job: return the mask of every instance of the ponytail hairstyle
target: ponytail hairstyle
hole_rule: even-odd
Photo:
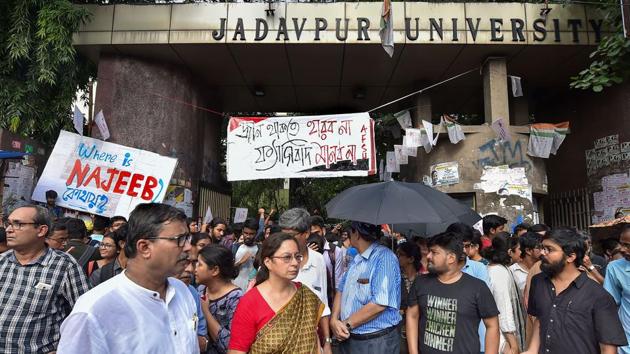
[[[239,269],[234,264],[234,256],[230,250],[221,245],[212,244],[205,247],[199,252],[199,256],[210,268],[216,266],[219,268],[219,276],[225,281],[229,282],[237,277],[239,273]]]
[[[297,245],[297,242],[293,235],[287,233],[279,232],[271,235],[263,242],[257,260],[260,265],[260,267],[257,272],[255,286],[257,286],[265,281],[269,279],[269,271],[264,262],[266,258],[273,257],[278,250],[284,242],[289,240],[295,242]]]

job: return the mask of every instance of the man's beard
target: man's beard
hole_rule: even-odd
[[[243,240],[244,244],[248,246],[252,246],[254,243],[254,239],[252,238],[247,238]]]
[[[562,258],[560,261],[553,263],[549,262],[545,257],[541,257],[542,262],[541,263],[541,271],[545,273],[547,275],[552,278],[563,271],[565,267],[565,262],[567,258],[564,254]]]
[[[430,274],[436,275],[440,275],[440,274],[444,273],[444,271],[440,269],[433,264],[431,263],[429,263],[427,267]]]

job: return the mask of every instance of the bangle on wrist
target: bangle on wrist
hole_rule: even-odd
[[[209,343],[209,339],[205,337],[202,338],[205,339],[205,343],[204,350],[202,351],[207,352]]]

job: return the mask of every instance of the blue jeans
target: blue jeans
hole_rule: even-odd
[[[389,333],[380,337],[366,340],[358,340],[350,338],[339,344],[339,354],[366,354],[389,353],[399,353],[401,341],[400,332],[398,328]]]

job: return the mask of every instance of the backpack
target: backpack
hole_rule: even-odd
[[[89,246],[88,245],[82,255],[78,258],[77,262],[78,262],[82,269],[86,269],[86,266],[96,251],[96,248]]]

